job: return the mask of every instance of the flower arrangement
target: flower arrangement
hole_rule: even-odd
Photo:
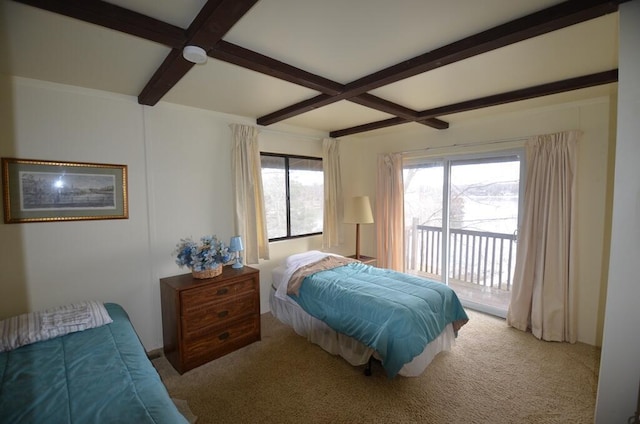
[[[211,236],[202,236],[198,244],[190,238],[182,239],[176,246],[174,253],[176,256],[176,262],[180,268],[186,266],[194,272],[200,272],[216,268],[230,261],[232,257],[224,243],[219,241],[215,235]]]

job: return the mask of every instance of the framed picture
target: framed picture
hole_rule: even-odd
[[[2,176],[4,211],[4,223],[14,223],[110,219],[128,219],[127,172],[127,165],[63,162],[8,158],[2,158]]]

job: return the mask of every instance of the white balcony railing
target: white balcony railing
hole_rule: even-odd
[[[455,280],[501,290],[510,291],[515,267],[516,243],[516,235],[470,230],[451,229],[448,241],[449,256],[448,267],[448,278]],[[431,226],[414,224],[407,232],[405,239],[406,264],[408,270],[427,274],[442,280],[442,228]]]

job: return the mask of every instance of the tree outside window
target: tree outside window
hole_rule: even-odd
[[[268,153],[261,153],[261,163],[268,238],[272,241],[321,234],[323,230],[323,219],[324,181],[322,159],[318,158]]]

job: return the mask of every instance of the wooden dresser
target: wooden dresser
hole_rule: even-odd
[[[225,266],[221,275],[208,279],[194,279],[191,274],[179,275],[160,279],[164,352],[166,357],[178,372],[183,373],[261,339],[260,322],[259,270],[246,266],[240,269],[234,269],[230,266]]]

